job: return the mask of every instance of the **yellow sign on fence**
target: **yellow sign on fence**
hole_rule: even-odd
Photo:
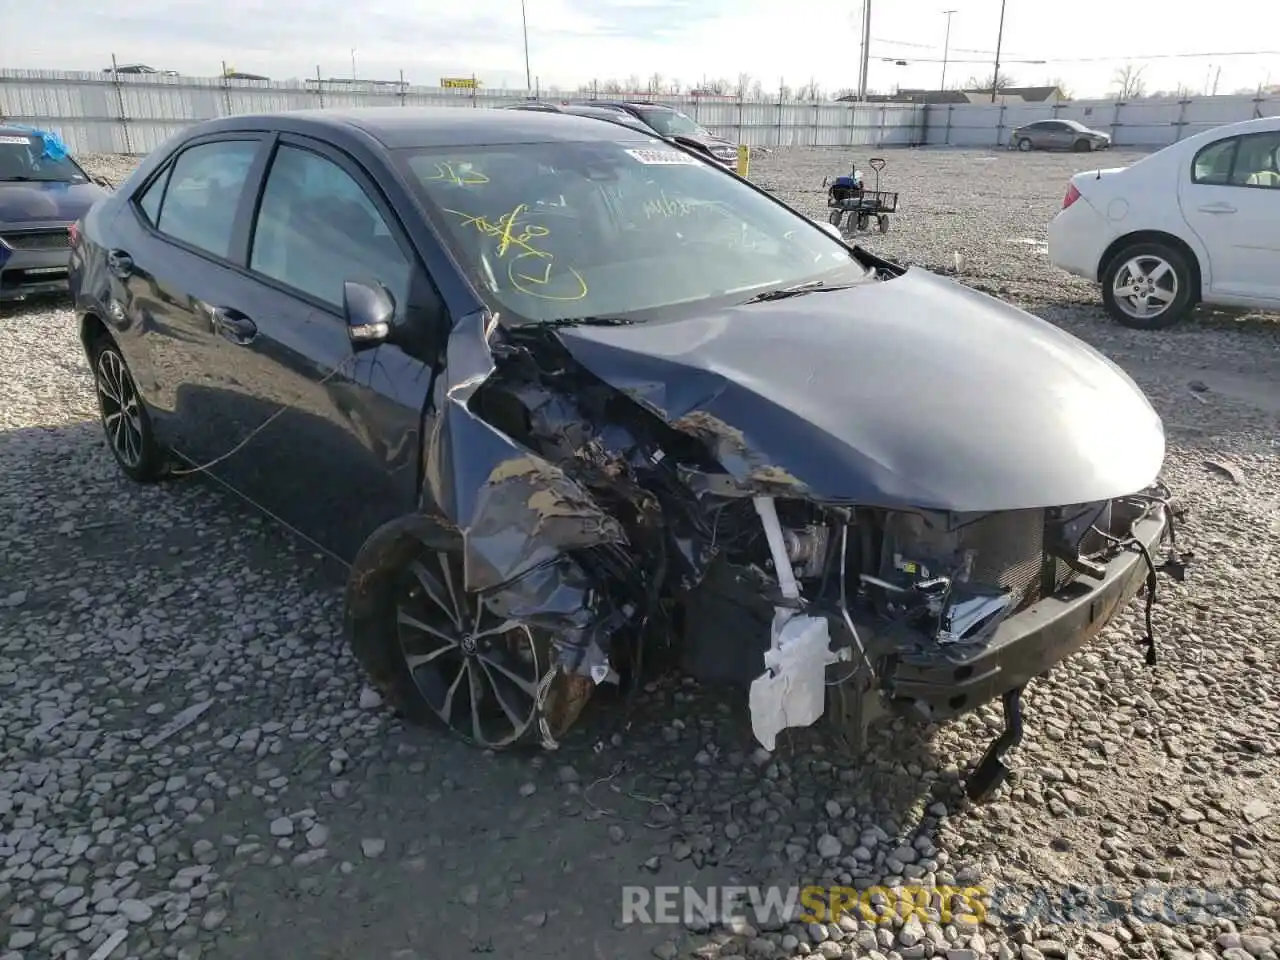
[[[479,85],[478,81],[473,77],[466,77],[464,78],[442,78],[440,84],[441,88],[451,88],[476,89]]]

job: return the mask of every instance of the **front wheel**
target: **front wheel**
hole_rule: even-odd
[[[831,211],[829,215],[829,223],[839,228],[843,217],[843,211],[837,208]]]
[[[1074,152],[1091,152],[1092,148],[1090,141],[1081,139],[1075,142],[1073,149]]]
[[[165,456],[154,435],[149,417],[123,355],[111,340],[101,340],[93,352],[93,364],[95,387],[102,424],[110,450],[123,472],[136,482],[147,483],[159,480],[164,474]]]
[[[548,634],[525,623],[501,618],[485,605],[484,594],[464,590],[462,539],[458,534],[421,516],[413,529],[384,536],[376,533],[357,558],[347,590],[346,633],[350,647],[372,682],[395,708],[413,723],[439,722],[462,741],[484,749],[501,750],[559,737],[577,717],[590,693],[590,680],[558,669]]]
[[[1183,254],[1172,246],[1160,243],[1137,243],[1121,250],[1107,265],[1102,275],[1102,297],[1107,310],[1119,324],[1133,329],[1154,330],[1171,327],[1185,317],[1194,307],[1192,292],[1193,278],[1189,263]]]
[[[1017,147],[1020,152],[1028,152],[1032,150],[1033,145],[1030,139],[1024,138],[1018,139]]]

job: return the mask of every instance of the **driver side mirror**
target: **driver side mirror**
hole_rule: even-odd
[[[382,284],[348,280],[343,283],[344,312],[350,341],[356,347],[379,344],[389,339],[396,310],[394,298]]]

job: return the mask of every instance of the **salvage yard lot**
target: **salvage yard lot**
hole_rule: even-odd
[[[997,730],[996,709],[943,728],[884,729],[872,754],[855,764],[819,729],[787,733],[772,758],[755,751],[742,696],[698,688],[674,676],[652,677],[624,729],[618,703],[590,710],[559,753],[524,758],[481,754],[430,731],[406,728],[371,698],[340,638],[341,581],[309,553],[212,486],[190,481],[140,489],[122,478],[104,445],[71,310],[55,300],[0,311],[0,960],[58,957],[133,957],[456,958],[476,953],[537,958],[707,957],[868,956],[897,960],[1121,955],[1275,960],[1280,951],[1280,550],[1280,326],[1273,318],[1204,313],[1167,333],[1136,334],[1105,319],[1096,287],[1053,270],[1044,254],[1045,227],[1060,205],[1068,175],[1098,161],[1076,155],[887,150],[882,187],[902,193],[888,235],[867,234],[870,249],[944,273],[1038,313],[1103,350],[1135,377],[1164,417],[1170,448],[1166,479],[1191,510],[1178,539],[1196,555],[1185,584],[1163,579],[1154,618],[1161,659],[1153,670],[1143,665],[1141,604],[1135,603],[1092,644],[1028,691],[1028,737],[1013,759],[1015,771],[992,805],[972,810],[961,800],[960,777]],[[710,931],[620,923],[623,884],[872,885],[906,883],[1040,889],[1057,899],[1067,885],[1110,885],[1121,895],[1151,883],[1247,897],[1253,914],[1235,921],[1184,915],[1098,927],[987,915],[987,925],[792,924]],[[825,219],[823,179],[866,164],[866,151],[794,150],[753,159],[752,177],[807,213]],[[90,157],[90,170],[119,179],[129,161]],[[1103,165],[1130,163],[1137,154],[1102,154]],[[1166,909],[1187,908],[1187,894],[1168,897]]]

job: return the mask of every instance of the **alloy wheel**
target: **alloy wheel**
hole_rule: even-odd
[[[532,632],[525,624],[500,619],[485,605],[483,593],[465,592],[459,555],[440,551],[423,555],[408,565],[406,587],[396,608],[396,630],[406,670],[427,706],[454,732],[477,745],[496,749],[510,745],[527,736],[539,713],[539,683],[549,664],[541,663]]]
[[[1167,261],[1154,255],[1145,254],[1128,259],[1115,274],[1112,285],[1112,292],[1118,308],[1133,319],[1149,320],[1159,316],[1166,311],[1178,295],[1179,287],[1177,273]]]
[[[96,383],[103,425],[114,453],[125,466],[136,469],[142,465],[144,454],[144,432],[139,397],[135,386],[121,356],[112,348],[100,352],[98,357]]]

